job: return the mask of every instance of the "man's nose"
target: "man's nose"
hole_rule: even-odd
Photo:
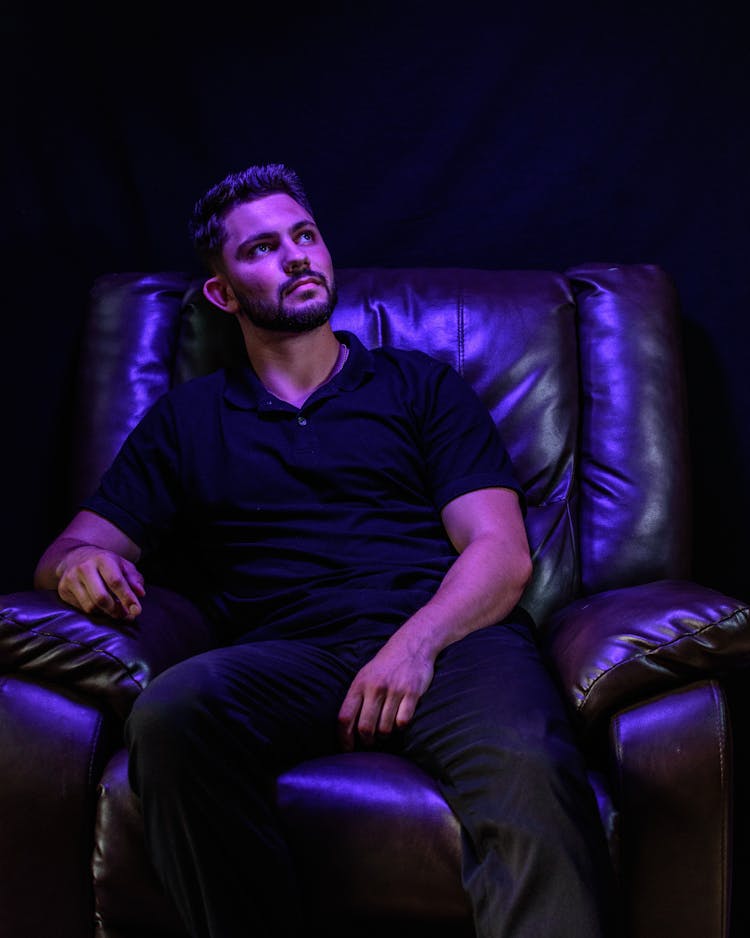
[[[302,270],[308,269],[310,265],[310,261],[305,252],[299,246],[295,245],[289,248],[284,258],[284,266],[285,272],[289,274],[298,272]]]

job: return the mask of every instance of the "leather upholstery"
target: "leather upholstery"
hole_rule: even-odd
[[[205,651],[215,643],[209,627],[200,612],[179,594],[151,585],[143,602],[143,614],[132,622],[116,622],[103,615],[88,616],[62,602],[54,591],[38,591],[5,595],[0,613],[0,660],[13,663],[14,668],[38,679],[75,687],[93,698],[98,698],[123,718],[127,716],[135,698],[151,679],[167,667],[189,656]]]
[[[691,582],[688,449],[677,290],[657,266],[588,264],[566,272],[450,269],[355,269],[339,271],[334,327],[354,331],[367,346],[387,343],[419,348],[451,363],[474,386],[497,421],[525,488],[535,573],[522,601],[534,615],[591,762],[590,775],[623,889],[623,914],[632,938],[653,938],[674,931],[685,938],[726,938],[730,888],[731,752],[722,677],[747,665],[750,648],[747,604]],[[43,913],[66,938],[100,935],[104,938],[185,938],[173,909],[162,894],[145,855],[138,806],[129,789],[119,727],[138,693],[159,671],[216,641],[166,568],[155,571],[142,617],[126,626],[72,610],[50,592],[21,592],[0,598],[0,818],[12,818],[0,854],[0,936],[38,938]],[[431,780],[400,759],[371,753],[331,757],[303,764],[278,779],[278,799],[320,935],[471,935],[459,874],[461,835]],[[129,430],[157,397],[174,384],[245,356],[236,322],[207,305],[198,283],[182,272],[110,274],[95,282],[82,350],[70,507],[91,490]],[[52,716],[63,700],[78,731],[61,750]],[[32,837],[41,826],[50,829],[49,859]],[[73,798],[65,820],[49,806]],[[25,871],[36,879],[33,897]]]

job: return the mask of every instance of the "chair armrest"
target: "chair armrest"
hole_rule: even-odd
[[[178,661],[206,650],[216,644],[208,621],[190,601],[172,591],[151,585],[142,601],[142,614],[132,621],[115,620],[103,615],[88,615],[63,602],[54,590],[33,590],[0,596],[0,670],[18,672],[38,680],[78,689],[107,703],[122,719],[126,716],[139,693],[156,675]]]
[[[716,677],[750,665],[750,611],[746,603],[690,581],[661,580],[642,585],[612,590],[580,599],[554,614],[545,632],[544,643],[565,695],[587,736],[605,719],[626,706],[706,677]]]

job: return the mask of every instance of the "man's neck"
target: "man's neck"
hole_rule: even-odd
[[[343,365],[344,351],[328,323],[309,332],[301,333],[275,333],[254,328],[243,329],[248,355],[253,368],[264,386],[278,398],[298,407],[319,387],[328,381]]]

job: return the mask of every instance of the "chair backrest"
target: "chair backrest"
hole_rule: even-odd
[[[408,268],[341,269],[337,273],[339,299],[332,326],[353,331],[368,346],[389,345],[418,348],[450,363],[472,384],[492,414],[507,445],[528,498],[527,526],[535,560],[535,573],[523,602],[541,625],[553,610],[580,595],[689,573],[690,515],[686,402],[677,296],[672,280],[659,266],[589,264],[565,272]],[[75,501],[92,489],[129,431],[154,400],[175,383],[246,358],[237,323],[207,304],[196,281],[181,272],[106,274],[94,283],[81,360],[73,476]]]

